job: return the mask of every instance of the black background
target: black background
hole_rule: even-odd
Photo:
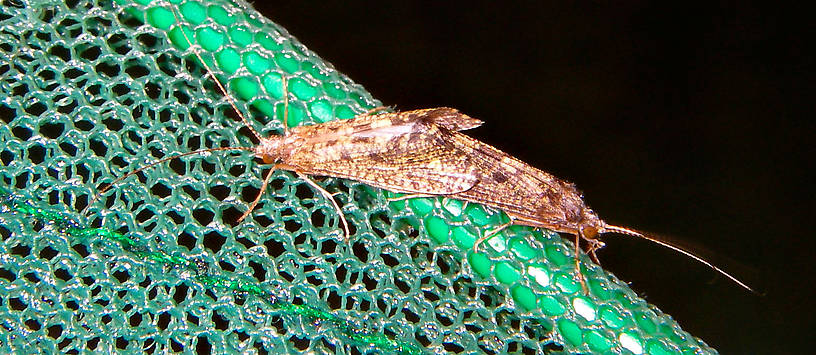
[[[264,13],[385,103],[401,110],[449,105],[486,122],[484,126],[468,133],[547,171],[576,183],[585,193],[586,200],[606,221],[671,235],[756,269],[754,273],[737,273],[765,289],[765,297],[752,294],[687,258],[647,242],[617,235],[606,236],[607,247],[600,254],[603,265],[680,323],[683,328],[725,353],[801,353],[813,345],[812,258],[814,254],[812,144],[806,140],[814,135],[814,101],[806,97],[813,81],[813,20],[804,10],[759,8],[751,5],[689,4],[575,4],[481,5],[460,1],[446,1],[430,4],[395,2],[374,5],[337,2],[292,2],[255,5]],[[737,264],[725,263],[726,270],[741,271]]]

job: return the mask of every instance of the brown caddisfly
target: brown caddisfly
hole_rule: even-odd
[[[605,245],[597,238],[603,233],[616,233],[640,237],[684,254],[708,266],[749,290],[747,285],[697,255],[673,244],[636,230],[608,224],[586,205],[581,194],[574,185],[533,167],[493,147],[458,132],[480,126],[482,122],[450,108],[438,108],[360,116],[350,119],[288,129],[286,124],[288,97],[284,82],[284,134],[262,138],[237,108],[232,98],[200,55],[182,28],[182,33],[198,59],[244,123],[260,143],[255,147],[228,147],[204,149],[168,157],[126,174],[100,190],[100,194],[116,183],[142,170],[172,159],[205,152],[233,150],[251,151],[258,158],[274,167],[264,178],[259,194],[239,221],[247,217],[258,203],[275,168],[292,171],[330,200],[343,224],[348,239],[350,231],[343,212],[330,193],[309,179],[307,175],[329,176],[354,180],[391,191],[410,194],[401,198],[409,198],[419,195],[443,196],[481,204],[503,210],[511,219],[510,223],[550,229],[575,236],[575,263],[582,286],[586,289],[578,257],[581,238],[589,243],[588,254],[596,261],[595,251]],[[481,238],[474,246],[493,235],[495,231]]]

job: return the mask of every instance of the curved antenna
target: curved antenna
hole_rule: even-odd
[[[288,106],[289,102],[288,95],[288,91],[286,77],[282,75],[281,77],[283,90],[284,100],[284,111],[283,126],[284,134],[289,134],[288,119],[288,112],[289,114]]]
[[[250,124],[245,115],[238,110],[236,102],[228,92],[225,87],[215,75],[213,71],[204,60],[198,51],[194,47],[194,45],[185,31],[176,8],[171,4],[170,8],[173,13],[179,29],[182,35],[190,46],[190,48],[196,58],[201,62],[209,76],[213,79],[221,92],[227,99],[230,105],[245,125],[258,140],[263,139],[260,135]]]
[[[178,154],[168,157],[163,158],[159,160],[134,170],[116,179],[98,191],[90,202],[85,208],[89,208],[91,206],[98,200],[100,196],[108,190],[114,185],[135,174],[165,162],[186,156],[210,152],[217,151],[241,150],[246,151],[254,151],[253,148],[243,147],[218,147],[216,148],[209,148]]]
[[[609,232],[638,237],[652,242],[685,255],[705,265],[721,274],[752,293],[758,294],[758,292],[740,280],[701,257],[681,247],[642,232],[632,229],[624,227],[611,225],[604,225],[604,232]]]

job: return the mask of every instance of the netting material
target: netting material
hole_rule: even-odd
[[[516,227],[482,245],[481,253],[471,252],[473,240],[502,221],[502,214],[448,199],[420,199],[388,203],[383,193],[351,181],[320,178],[320,184],[336,195],[355,231],[350,245],[346,245],[331,204],[290,173],[278,171],[260,206],[244,224],[233,223],[258,191],[262,169],[247,153],[190,157],[152,169],[115,187],[89,220],[106,230],[117,230],[144,244],[146,249],[184,257],[224,272],[250,277],[291,304],[304,303],[394,339],[432,351],[543,352],[554,349],[581,352],[615,352],[712,351],[594,265],[582,271],[589,278],[590,296],[581,295],[571,262],[571,248],[556,235]],[[12,186],[17,199],[63,211],[70,218],[84,223],[78,211],[102,184],[158,158],[206,147],[252,145],[224,100],[187,52],[172,47],[186,48],[168,18],[168,5],[136,7],[125,13],[110,4],[35,2],[3,7],[0,22],[3,55],[0,112],[4,184]],[[290,315],[260,300],[211,285],[141,257],[102,238],[80,241],[62,229],[30,223],[31,214],[6,211],[2,214],[4,301],[0,311],[6,320],[2,349],[19,352],[40,348],[56,351],[178,351],[211,347],[215,351],[392,351],[353,341],[328,323],[315,328],[314,317]],[[255,108],[240,104],[264,134],[281,133],[280,121],[263,116],[263,111],[279,119],[282,113],[280,76],[288,76],[291,124],[307,124],[352,116],[380,104],[270,22],[243,5],[184,3],[179,11],[218,75]]]

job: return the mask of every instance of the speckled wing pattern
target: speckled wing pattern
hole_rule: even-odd
[[[289,133],[301,139],[300,149],[296,149],[280,163],[285,166],[312,175],[331,176],[355,180],[377,187],[397,192],[446,195],[468,190],[478,183],[477,167],[470,163],[468,158],[447,141],[453,130],[469,129],[480,125],[481,121],[469,117],[453,109],[440,108],[374,115],[317,125],[297,127]]]
[[[449,195],[449,197],[475,202],[503,210],[518,223],[538,227],[544,227],[564,232],[575,233],[581,218],[581,212],[584,206],[580,193],[573,184],[559,179],[552,175],[535,168],[487,144],[462,134],[454,132],[447,140],[448,144],[453,146],[464,155],[468,156],[471,164],[477,168],[478,184],[468,190]]]
[[[289,134],[297,138],[298,144],[282,162],[283,167],[308,174],[330,176],[355,180],[377,187],[397,192],[440,195],[482,204],[503,210],[519,224],[548,228],[563,232],[576,233],[584,206],[581,195],[573,185],[527,164],[489,145],[458,132],[479,126],[483,122],[450,108],[437,108],[357,117],[349,120],[294,128]]]
[[[468,116],[453,108],[441,107],[442,108],[421,109],[410,111],[359,116],[346,120],[337,120],[315,125],[309,125],[292,128],[289,134],[307,137],[307,142],[316,143],[334,140],[343,136],[394,136],[406,133],[417,124],[424,125],[433,124],[451,131],[460,131],[480,127],[485,122]]]

